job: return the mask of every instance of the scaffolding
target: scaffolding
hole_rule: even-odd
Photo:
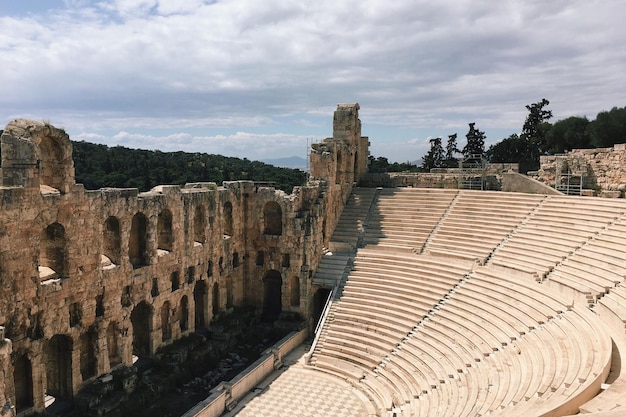
[[[485,181],[486,161],[482,154],[474,154],[464,157],[459,164],[458,189],[485,190]]]
[[[556,173],[555,178],[555,189],[567,195],[573,195],[578,196],[582,195],[582,191],[585,187],[587,179],[587,167],[585,161],[567,159],[565,155],[557,155],[555,161],[555,169]]]

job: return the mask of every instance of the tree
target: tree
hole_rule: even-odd
[[[486,153],[486,157],[489,162],[496,163],[518,163],[520,172],[525,173],[530,170],[534,170],[538,168],[536,159],[534,159],[538,152],[534,144],[516,134],[513,134],[508,137],[490,146]]]
[[[546,152],[546,137],[551,125],[547,122],[552,116],[552,111],[543,109],[550,104],[547,99],[543,98],[540,102],[534,103],[530,105],[526,105],[526,107],[529,112],[522,129],[521,138],[529,141],[535,145],[539,150],[542,153]],[[538,163],[538,154],[536,157]]]
[[[444,150],[442,146],[442,138],[434,138],[429,140],[431,147],[428,153],[423,159],[422,168],[427,171],[433,168],[439,168],[443,166],[444,160]]]
[[[613,107],[610,111],[600,112],[594,121],[590,124],[589,129],[592,142],[595,147],[609,147],[619,143],[626,143],[626,107],[622,108]]]
[[[475,122],[471,122],[473,123],[469,123],[469,130],[466,135],[467,143],[463,149],[462,153],[466,159],[476,159],[476,156],[484,154],[485,150],[484,151],[485,133],[475,128]]]
[[[588,127],[590,123],[586,117],[578,117],[574,116],[555,122],[551,127],[546,136],[545,150],[548,154],[561,153],[574,149],[582,149],[592,147],[591,138]]]
[[[449,168],[458,167],[458,161],[455,155],[461,152],[460,151],[457,146],[457,133],[450,135],[448,135],[448,139],[446,147],[446,151],[444,163],[444,166]]]

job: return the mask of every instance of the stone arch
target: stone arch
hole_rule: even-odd
[[[282,235],[282,211],[281,207],[278,203],[274,201],[270,201],[265,204],[263,210],[264,230],[264,234],[269,235]]]
[[[133,310],[131,314],[131,321],[133,328],[133,354],[139,357],[151,356],[152,348],[151,334],[152,326],[152,316],[153,312],[151,307],[144,301],[141,301]]]
[[[41,279],[58,278],[66,278],[68,274],[67,255],[67,239],[65,233],[65,227],[61,224],[56,222],[47,226],[42,234],[40,244],[39,269],[39,274]]]
[[[275,270],[269,270],[263,278],[263,292],[264,296],[263,301],[263,319],[272,321],[277,319],[282,310],[282,277],[279,271]]]
[[[223,219],[224,235],[233,236],[233,207],[231,201],[226,201],[223,206]]]
[[[102,256],[107,258],[102,258],[102,263],[104,267],[108,264],[120,265],[121,261],[121,237],[119,220],[113,216],[107,218],[104,224],[103,237],[103,251]]]
[[[18,414],[30,408],[34,405],[33,390],[33,382],[32,363],[26,354],[17,357],[13,364],[13,376],[15,391],[15,406]]]
[[[207,225],[206,214],[206,210],[204,206],[200,205],[196,207],[194,213],[194,230],[193,228],[194,236],[194,241],[204,245],[206,238],[206,231]]]
[[[290,305],[293,307],[299,307],[300,305],[300,280],[298,276],[294,276],[291,278],[290,287]]]
[[[170,323],[170,305],[168,301],[163,303],[163,304],[160,310],[161,325],[162,337],[162,341],[165,342],[170,340],[172,336],[171,328]]]
[[[98,336],[96,330],[92,327],[80,336],[80,370],[83,382],[84,382],[95,376],[97,371],[97,359],[96,355],[97,341]]]
[[[69,137],[65,131],[49,124],[31,120],[17,119],[7,125],[0,139],[3,145],[2,160],[0,164],[2,168],[2,186],[38,188],[42,185],[53,188],[62,194],[70,191],[75,182],[74,175],[74,166],[72,156],[72,147]]]
[[[70,186],[74,184],[74,169],[72,157],[72,146],[69,137],[66,133],[45,123],[40,133],[34,136],[35,141],[40,174],[40,184],[49,186],[63,193],[69,192]]]
[[[181,299],[179,311],[180,316],[179,317],[179,324],[181,332],[187,331],[189,327],[189,307],[188,298],[185,294]]]
[[[220,310],[220,294],[219,285],[216,281],[213,285],[212,292],[212,310],[213,316],[219,314]]]
[[[157,228],[157,248],[164,251],[171,252],[173,251],[174,238],[173,229],[173,217],[171,211],[167,209],[163,209],[158,215]]]
[[[180,288],[180,275],[179,271],[174,271],[170,274],[171,289],[172,293]]]
[[[116,322],[110,322],[107,328],[106,336],[108,356],[110,368],[111,368],[122,363],[121,357],[118,334],[119,334]]]
[[[147,218],[143,213],[138,212],[132,218],[128,249],[129,256],[129,260],[134,268],[138,268],[149,264],[147,250]]]
[[[206,282],[202,280],[195,282],[194,291],[194,304],[195,306],[194,315],[195,329],[206,327],[207,323],[206,316],[207,318],[207,296],[208,294]]]
[[[44,350],[46,377],[46,394],[58,398],[71,398],[73,394],[72,375],[72,358],[73,342],[70,336],[64,335],[54,335],[51,339],[47,340],[44,345]]]

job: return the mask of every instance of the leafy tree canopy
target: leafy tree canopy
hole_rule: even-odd
[[[626,143],[626,107],[622,108],[613,107],[610,111],[604,111],[599,113],[594,121],[589,127],[589,132],[593,147],[609,147],[619,143]]]
[[[306,173],[301,170],[277,167],[257,161],[202,153],[168,152],[134,149],[118,146],[111,147],[82,141],[78,142],[72,141],[76,181],[83,184],[88,189],[98,189],[104,187],[137,188],[141,191],[146,191],[157,185],[168,184],[182,185],[193,182],[214,182],[220,185],[223,181],[238,180],[253,180],[273,183],[275,187],[286,192],[291,192],[294,186],[303,185],[306,180]]]
[[[433,168],[440,168],[444,166],[444,159],[445,153],[442,144],[442,138],[434,138],[429,140],[431,147],[427,155],[423,158],[422,169],[428,171]]]
[[[466,135],[467,143],[463,149],[462,152],[465,158],[470,158],[475,155],[481,155],[485,153],[484,145],[486,136],[484,132],[479,130],[475,126],[475,122],[471,122],[473,123],[469,123],[469,130]]]

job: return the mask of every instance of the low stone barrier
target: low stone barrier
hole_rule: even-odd
[[[213,389],[209,396],[184,414],[183,417],[218,417],[228,408],[232,407],[252,389],[256,385],[276,369],[282,365],[282,358],[291,351],[305,341],[308,336],[308,327],[296,332],[292,332],[279,341],[271,347],[257,360],[228,382],[223,382]]]

